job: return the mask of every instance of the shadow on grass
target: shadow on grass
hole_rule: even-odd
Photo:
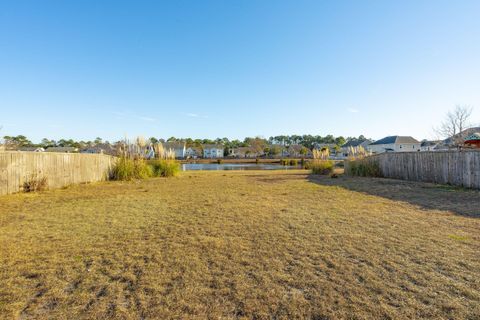
[[[325,176],[309,175],[308,180],[315,183],[327,186],[335,186],[354,191],[385,198],[392,200],[406,202],[427,209],[449,211],[459,215],[476,218],[480,218],[480,191],[460,188],[446,185],[440,185],[427,183],[381,178],[371,178],[340,176],[335,179]]]

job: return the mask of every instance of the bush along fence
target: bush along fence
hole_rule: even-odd
[[[0,195],[9,194],[24,191],[33,191],[48,188],[59,188],[73,184],[92,182],[107,180],[110,171],[115,163],[117,158],[111,156],[100,154],[47,153],[21,152],[0,152]]]
[[[480,151],[467,150],[469,151],[416,152],[387,153],[366,157],[362,159],[345,161],[345,172],[347,175],[368,176],[382,176],[388,178],[438,183],[480,189]]]

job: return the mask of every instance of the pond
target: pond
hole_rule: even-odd
[[[301,166],[285,166],[278,164],[272,164],[258,163],[260,164],[252,163],[225,163],[221,164],[211,163],[190,163],[188,164],[182,164],[182,171],[203,170],[280,170],[297,169],[301,169]]]

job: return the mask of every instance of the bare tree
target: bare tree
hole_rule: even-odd
[[[448,112],[446,115],[444,120],[439,127],[434,130],[441,136],[445,138],[452,138],[453,140],[458,140],[462,138],[459,134],[461,133],[470,126],[470,118],[473,108],[467,105],[456,105],[454,110]],[[455,141],[453,142],[459,142]]]

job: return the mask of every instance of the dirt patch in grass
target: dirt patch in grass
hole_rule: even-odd
[[[0,318],[41,319],[201,319],[205,318],[248,319],[410,319],[415,318],[474,319],[480,315],[480,221],[475,214],[475,204],[463,204],[467,200],[479,202],[479,191],[452,190],[426,184],[414,184],[380,179],[310,177],[303,171],[285,172],[188,172],[173,180],[160,178],[136,182],[109,182],[38,193],[0,197]],[[460,198],[456,206],[450,203]]]

